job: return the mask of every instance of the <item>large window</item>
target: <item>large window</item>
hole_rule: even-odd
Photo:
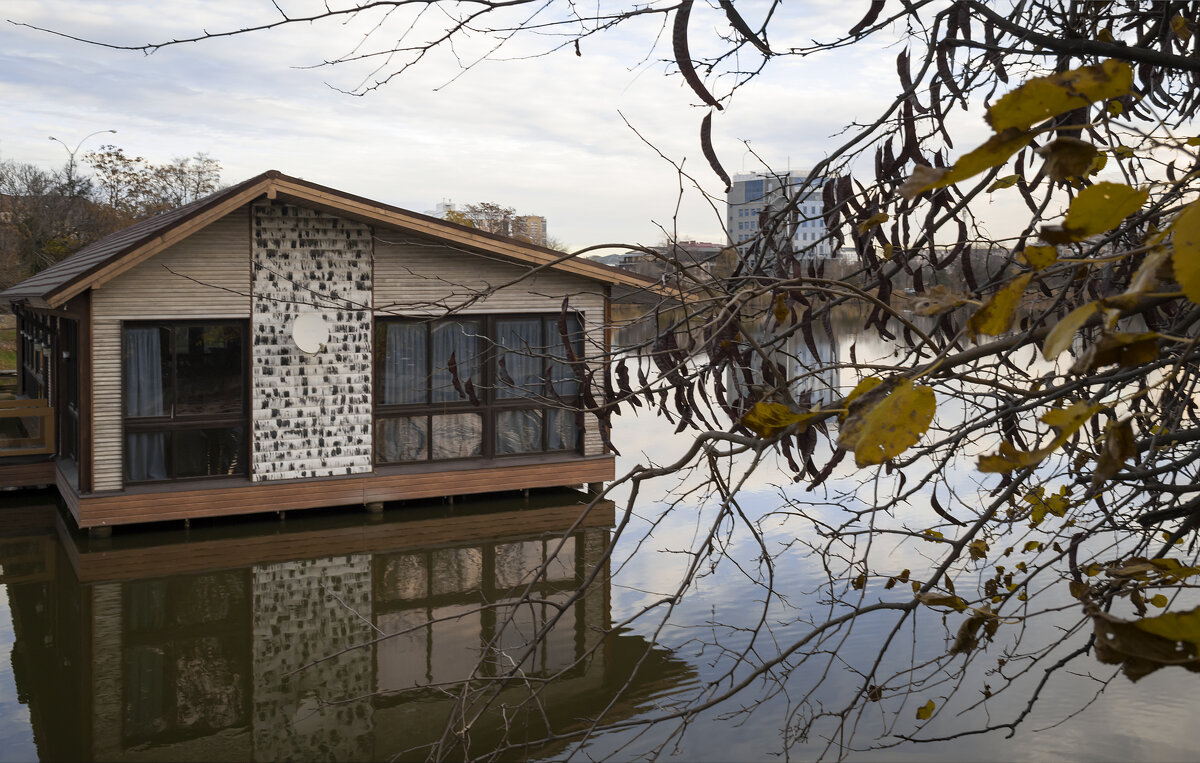
[[[583,358],[582,324],[577,316],[568,316],[565,337],[558,316],[476,316],[437,320],[380,320],[376,325],[376,460],[380,463],[399,463],[577,450],[580,446],[579,382],[568,355],[568,345],[577,361]]]
[[[126,323],[123,333],[123,362],[125,457],[125,479],[130,482],[246,474],[246,449],[248,383],[246,377],[246,328],[243,322],[199,323]]]

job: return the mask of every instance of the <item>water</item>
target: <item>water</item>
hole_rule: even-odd
[[[120,530],[102,541],[74,531],[50,493],[5,494],[0,509],[0,649],[11,657],[0,664],[0,760],[370,760],[423,758],[443,734],[460,700],[491,699],[487,708],[450,723],[450,739],[469,725],[469,748],[450,747],[449,758],[479,757],[500,746],[506,759],[629,759],[655,756],[687,760],[807,759],[844,756],[856,760],[1194,760],[1200,737],[1189,701],[1200,676],[1169,667],[1134,683],[1086,655],[1054,674],[1011,739],[1003,728],[951,742],[914,743],[901,736],[929,738],[1012,720],[1026,704],[1044,667],[1086,640],[1086,632],[1056,630],[1079,621],[1077,609],[1056,587],[1030,597],[1063,614],[1002,626],[996,641],[950,665],[964,671],[956,695],[945,682],[951,674],[923,666],[945,650],[963,616],[926,607],[906,621],[876,669],[889,693],[843,718],[835,717],[854,697],[900,614],[881,610],[805,645],[713,709],[695,709],[750,676],[752,669],[808,638],[814,624],[846,610],[825,588],[829,573],[806,544],[817,542],[813,521],[839,524],[856,504],[895,487],[892,477],[862,480],[846,467],[833,475],[830,498],[788,483],[781,463],[770,461],[748,477],[737,504],[751,524],[721,516],[701,474],[691,472],[648,482],[632,506],[624,485],[579,521],[587,496],[571,491],[389,508],[381,518],[357,510],[296,512],[283,521],[260,517]],[[623,415],[614,422],[620,475],[636,464],[668,463],[691,443],[656,417]],[[903,589],[885,589],[886,572],[927,565],[925,542],[882,534],[871,541],[872,576],[860,592],[843,585],[850,602],[903,599]],[[687,590],[677,590],[696,549],[715,525],[720,563],[703,565]],[[999,688],[998,661],[1029,668],[1004,692],[978,706],[983,685]],[[950,482],[962,498],[980,489],[965,456]],[[899,522],[920,529],[939,520],[916,499]],[[932,697],[947,708],[922,728],[913,720],[917,707]],[[547,725],[562,738],[527,750],[520,742],[545,735]],[[520,678],[488,693],[513,664],[521,664]],[[836,374],[815,379],[822,388],[847,386]],[[1022,661],[1021,648],[1046,648],[1031,665]],[[685,726],[670,716],[678,710],[693,710]],[[857,353],[886,352],[860,340]],[[583,733],[597,717],[606,729]],[[531,638],[558,618],[544,639]],[[743,458],[727,472],[737,479]]]

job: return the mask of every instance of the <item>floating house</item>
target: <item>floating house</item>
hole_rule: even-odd
[[[157,521],[596,483],[614,478],[614,459],[594,417],[582,411],[609,351],[608,310],[615,290],[645,290],[651,283],[635,274],[391,206],[271,171],[104,238],[0,294],[17,319],[19,383],[15,400],[0,401],[0,486],[55,485],[80,528]]]

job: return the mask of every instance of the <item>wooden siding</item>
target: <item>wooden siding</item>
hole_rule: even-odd
[[[204,318],[208,317],[243,318],[250,316],[249,218],[247,208],[241,208],[135,267],[92,293],[93,391],[92,409],[93,453],[93,484],[95,491],[118,490],[123,485],[121,326],[123,320]]]
[[[529,275],[530,268],[432,243],[423,243],[401,233],[379,228],[377,232],[374,267],[376,316],[403,315],[438,315],[450,308],[464,307],[461,314],[482,313],[559,313],[564,297],[569,297],[571,309],[583,313],[586,336],[585,355],[599,357],[604,351],[605,310],[604,284],[551,270]],[[584,454],[590,456],[603,454],[605,450],[595,417],[589,415],[585,417]],[[479,293],[510,284],[476,302],[470,302]]]
[[[337,506],[361,506],[367,502],[421,499],[444,496],[478,494],[528,488],[569,486],[613,480],[616,470],[613,456],[505,464],[492,462],[485,465],[461,464],[451,470],[413,471],[391,474],[255,483],[243,482],[226,488],[211,483],[190,489],[178,483],[165,490],[148,490],[116,494],[67,497],[67,503],[80,527],[126,524]],[[71,489],[60,480],[58,488],[66,494]]]
[[[0,460],[0,487],[11,488],[20,488],[44,485],[50,485],[55,483],[56,470],[54,461],[48,459],[29,463],[5,463]]]

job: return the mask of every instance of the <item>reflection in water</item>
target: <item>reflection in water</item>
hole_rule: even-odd
[[[510,741],[545,734],[544,719],[558,732],[580,727],[581,719],[601,713],[636,661],[644,661],[630,689],[605,717],[611,721],[636,713],[651,695],[691,681],[691,669],[638,637],[610,630],[607,575],[576,598],[580,585],[603,561],[613,519],[612,503],[600,503],[563,539],[581,515],[580,494],[563,491],[522,502],[478,504],[438,510],[405,509],[375,522],[363,514],[341,517],[316,514],[282,524],[262,521],[224,523],[201,530],[131,531],[106,541],[91,541],[70,532],[55,506],[0,505],[0,567],[13,625],[12,661],[20,702],[29,707],[34,751],[10,746],[5,756],[49,760],[358,760],[422,756],[439,734],[467,677],[483,687],[518,664],[527,678],[558,676],[553,683],[511,684],[497,698],[509,708]],[[471,728],[470,743],[475,754],[502,744],[505,725],[496,713],[486,713]],[[526,715],[512,709],[529,700],[527,686],[539,687],[541,711]],[[561,611],[557,624],[531,651],[526,646]]]

